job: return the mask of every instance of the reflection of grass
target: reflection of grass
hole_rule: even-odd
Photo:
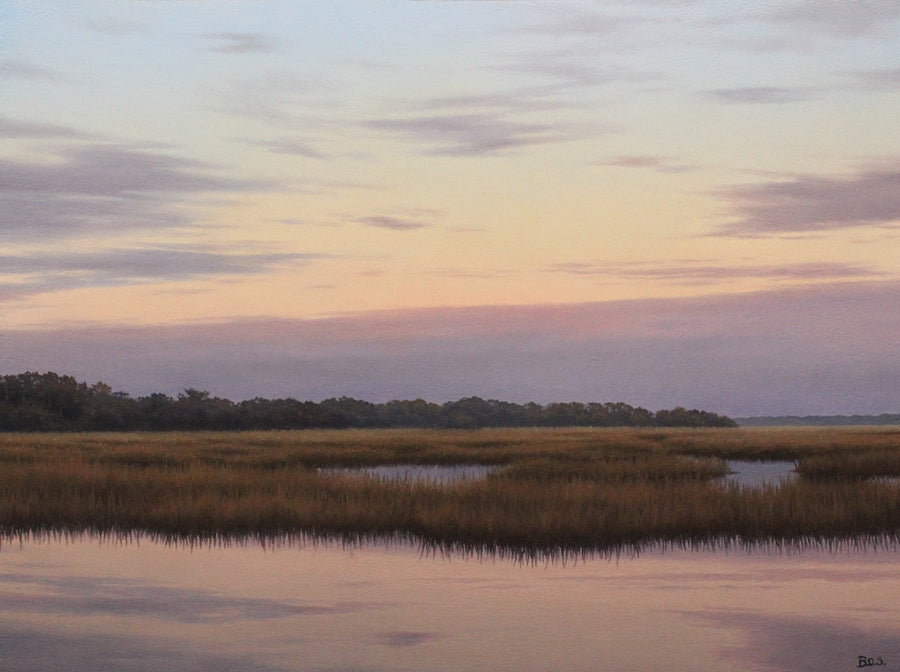
[[[599,430],[595,429],[447,431],[401,430],[244,433],[0,435],[0,532],[7,535],[51,531],[148,532],[179,537],[282,537],[293,534],[361,536],[413,535],[429,543],[485,548],[592,549],[654,541],[692,542],[734,537],[749,541],[852,538],[867,535],[900,536],[900,488],[863,477],[900,474],[900,432],[884,428],[814,429]],[[436,485],[316,472],[316,467],[397,464],[493,464],[499,467],[485,480]],[[713,480],[727,471],[726,459],[799,459],[800,480],[754,490],[734,486],[718,487]]]

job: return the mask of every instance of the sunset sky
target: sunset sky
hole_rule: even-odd
[[[616,2],[506,1],[132,2],[6,2],[0,10],[0,373],[54,370],[137,394],[197,387],[233,399],[286,396],[316,400],[344,394],[374,401],[420,397],[439,402],[471,395],[515,401],[623,401],[655,410],[681,404],[735,415],[899,412],[900,394],[900,3],[889,0]]]

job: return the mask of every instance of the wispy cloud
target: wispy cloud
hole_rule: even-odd
[[[429,226],[428,222],[390,216],[376,215],[374,216],[366,216],[357,218],[355,221],[366,226],[397,231],[406,231],[420,229]]]
[[[729,89],[716,89],[705,92],[705,95],[714,100],[727,103],[744,104],[783,104],[800,102],[812,99],[820,94],[816,91],[808,89],[779,87],[745,87]]]
[[[865,88],[880,90],[895,90],[900,89],[900,67],[894,68],[875,69],[853,73],[852,76],[858,86]]]
[[[547,268],[551,272],[582,276],[597,276],[635,280],[650,280],[671,281],[687,284],[708,284],[726,281],[758,278],[775,280],[798,281],[814,280],[821,281],[846,280],[856,278],[874,278],[882,275],[877,269],[853,264],[817,262],[764,265],[719,265],[700,260],[676,263],[668,262],[648,262],[625,263],[606,262],[596,263],[573,262],[553,265]]]
[[[323,255],[298,253],[229,253],[212,249],[169,246],[145,247],[138,246],[130,249],[107,249],[90,252],[54,253],[38,253],[0,256],[0,269],[9,280],[0,283],[0,299],[15,299],[59,290],[166,282],[179,282],[193,279],[266,273],[276,267],[291,265],[304,265],[323,258]]]
[[[258,146],[271,153],[299,156],[317,159],[324,159],[328,157],[316,148],[313,144],[304,140],[283,137],[274,140],[260,141],[253,141],[251,144]]]
[[[231,54],[266,53],[274,50],[274,45],[271,39],[266,35],[259,33],[233,32],[207,34],[206,38],[211,42],[208,50],[220,53]]]
[[[527,146],[572,140],[575,136],[567,135],[551,124],[517,122],[500,115],[459,113],[423,116],[410,118],[369,120],[365,125],[372,129],[402,135],[424,143],[431,147],[425,153],[439,155],[476,156],[505,153],[510,150]]]
[[[8,78],[16,78],[34,80],[44,80],[50,82],[62,80],[64,78],[57,73],[41,66],[36,65],[28,61],[13,59],[0,60],[0,80]]]
[[[305,127],[314,126],[319,129],[333,128],[336,122],[334,117],[341,104],[335,95],[339,89],[335,76],[329,77],[320,72],[283,69],[267,69],[250,78],[241,78],[225,84],[211,84],[205,96],[210,102],[210,107],[217,112],[263,121],[296,131],[299,122]]]
[[[125,20],[109,17],[95,18],[86,20],[85,24],[87,28],[93,31],[104,35],[117,36],[123,36],[139,34],[148,31],[148,25],[135,21]]]
[[[615,14],[611,10],[603,11],[596,11],[583,5],[575,4],[567,7],[565,11],[560,11],[552,5],[538,4],[535,7],[539,12],[535,19],[523,23],[519,30],[530,34],[547,35],[554,37],[569,36],[607,37],[621,35],[623,31],[643,25],[644,20],[636,16],[627,16],[620,12]]]
[[[879,33],[884,28],[900,18],[900,4],[885,0],[858,0],[853,2],[830,1],[826,2],[803,2],[791,3],[788,7],[774,10],[766,14],[766,19],[774,24],[816,29],[827,34],[848,38],[855,38]]]
[[[738,219],[720,226],[715,235],[741,236],[754,236],[817,231],[876,225],[896,225],[900,220],[900,168],[875,168],[853,175],[841,177],[826,177],[815,175],[801,175],[786,180],[729,187],[716,193],[729,202]]]
[[[0,137],[11,139],[88,139],[94,137],[89,134],[70,127],[37,122],[24,121],[0,117]]]
[[[664,173],[676,173],[687,172],[695,169],[695,167],[690,165],[679,162],[672,157],[645,155],[622,155],[606,160],[601,160],[593,162],[594,165],[603,166],[629,168],[642,168]]]
[[[188,213],[179,207],[195,197],[213,192],[230,192],[272,188],[272,184],[217,174],[212,165],[120,144],[96,142],[60,147],[52,156],[52,161],[32,162],[15,159],[0,159],[0,234],[6,240],[45,240],[81,234],[88,231],[110,233],[150,228],[161,229],[182,226],[188,221]],[[58,127],[6,122],[6,131],[29,136],[55,137],[64,135],[67,131]]]

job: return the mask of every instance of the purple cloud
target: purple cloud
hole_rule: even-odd
[[[366,126],[372,129],[406,136],[431,145],[427,153],[438,155],[477,156],[503,153],[509,150],[525,146],[564,141],[574,139],[561,133],[551,125],[518,122],[507,119],[501,115],[460,113],[433,115],[401,119],[377,119],[366,122]]]
[[[190,223],[189,216],[182,207],[193,198],[211,193],[273,188],[274,184],[216,174],[212,165],[119,144],[94,142],[90,144],[74,144],[58,150],[54,162],[33,162],[0,158],[0,239],[29,241],[68,237],[88,232],[110,234],[125,231],[175,228]],[[6,121],[0,124],[0,133],[20,137],[66,137],[67,129],[50,125]],[[68,131],[69,137],[78,131]]]
[[[426,222],[412,220],[389,216],[382,216],[372,216],[358,217],[355,221],[366,226],[397,231],[405,231],[423,228],[428,226]]]
[[[808,89],[777,87],[744,87],[729,89],[716,89],[707,91],[706,95],[713,99],[726,103],[745,104],[784,104],[805,101],[815,97],[816,92]]]
[[[846,177],[826,177],[811,175],[802,175],[786,180],[756,184],[735,186],[719,191],[718,195],[729,201],[738,219],[720,227],[716,235],[739,236],[753,236],[830,230],[875,225],[895,225],[900,219],[900,168],[873,169]]]
[[[201,247],[190,248],[167,247],[137,248],[131,249],[109,249],[90,252],[56,253],[52,254],[0,255],[0,268],[14,280],[0,283],[0,302],[53,291],[87,287],[116,286],[154,282],[171,282],[203,277],[249,275],[266,272],[277,266],[292,264],[306,264],[323,257],[322,255],[297,253],[227,253]]]
[[[662,262],[618,263],[571,263],[557,264],[547,269],[551,272],[577,275],[648,280],[668,280],[690,284],[706,284],[724,281],[758,278],[793,281],[816,280],[844,280],[856,278],[873,278],[883,274],[874,268],[851,264],[818,262],[777,265],[716,265],[701,261],[691,261],[682,263]]]
[[[771,12],[766,19],[776,24],[785,26],[817,29],[822,32],[848,38],[862,37],[879,32],[883,27],[900,18],[900,4],[883,0],[860,0],[852,2],[833,1],[829,2],[798,2],[789,7]]]
[[[621,155],[605,161],[596,161],[593,165],[614,167],[633,168],[644,168],[664,173],[677,173],[690,171],[695,168],[689,165],[673,162],[670,157],[646,155]]]

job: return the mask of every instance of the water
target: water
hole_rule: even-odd
[[[301,671],[488,670],[524,672],[574,671],[820,671],[857,669],[860,656],[886,662],[877,670],[900,670],[900,555],[895,550],[721,551],[655,551],[635,557],[527,564],[495,559],[433,556],[407,545],[348,548],[324,544],[264,549],[257,545],[184,548],[150,542],[120,544],[89,540],[7,543],[0,547],[0,669],[6,671]]]
[[[448,484],[466,480],[475,480],[485,478],[496,466],[473,464],[459,465],[434,465],[394,464],[355,468],[319,468],[321,474],[339,474],[355,476],[369,476],[390,481],[405,481],[427,483],[439,485]],[[729,469],[733,472],[721,480],[722,484],[735,483],[748,487],[761,487],[767,484],[777,484],[783,481],[789,481],[796,477],[794,461],[778,461],[756,462],[750,461],[729,461]]]
[[[743,461],[728,461],[729,469],[732,473],[721,480],[725,483],[736,483],[746,487],[757,488],[769,484],[777,485],[783,481],[789,481],[796,478],[795,463],[790,461],[767,461],[763,462]]]
[[[474,480],[483,478],[496,467],[485,465],[474,464],[454,465],[431,465],[395,464],[356,468],[320,468],[318,473],[327,474],[340,474],[361,476],[365,475],[389,481],[405,481],[440,484],[447,484],[467,480]]]

